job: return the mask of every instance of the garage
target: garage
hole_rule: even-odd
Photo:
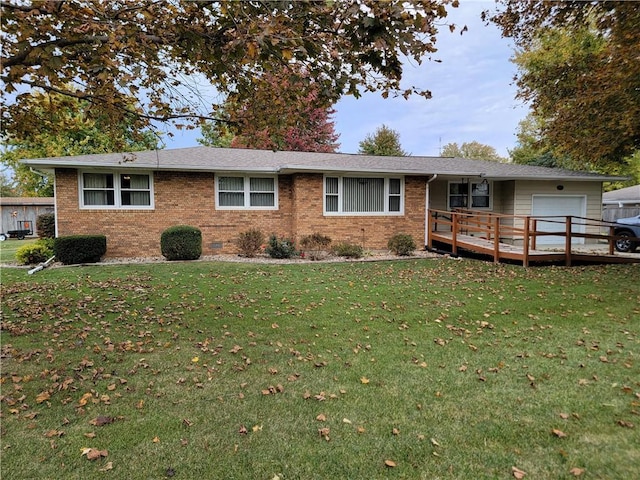
[[[532,200],[532,216],[541,217],[562,217],[560,218],[549,218],[549,221],[538,221],[538,230],[545,232],[565,231],[565,216],[586,217],[586,196],[578,195],[574,196],[564,195],[533,195]],[[551,245],[556,244],[561,245],[565,243],[565,238],[561,236],[542,236],[537,239],[537,245]],[[584,233],[585,229],[584,225],[575,225],[575,221],[571,232],[580,233]],[[584,238],[572,238],[572,244],[584,244]]]

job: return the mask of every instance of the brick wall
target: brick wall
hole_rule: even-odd
[[[223,211],[215,209],[214,173],[154,172],[154,210],[96,210],[79,208],[78,175],[76,169],[56,169],[56,192],[58,235],[89,234],[103,234],[107,236],[107,257],[160,256],[160,237],[163,230],[174,225],[185,224],[200,228],[203,238],[203,255],[236,252],[234,241],[238,234],[253,228],[259,229],[266,235],[275,234],[297,240],[305,235],[317,232],[330,236],[334,242],[346,241],[363,245],[367,249],[385,249],[389,237],[400,232],[413,235],[417,245],[421,246],[424,238],[425,200],[425,177],[407,177],[405,181],[405,214],[401,216],[361,216],[323,217],[322,174],[281,175],[278,179],[279,209],[274,211]]]

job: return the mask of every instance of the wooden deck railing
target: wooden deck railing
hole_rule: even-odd
[[[608,244],[608,255],[614,255],[614,243],[617,238],[614,234],[614,225],[609,222],[573,216],[540,217],[523,215],[508,215],[476,210],[461,210],[447,211],[430,209],[428,217],[428,247],[432,248],[433,238],[444,232],[449,232],[452,252],[456,255],[460,242],[471,237],[484,241],[484,248],[478,248],[492,254],[495,262],[513,255],[504,252],[506,246],[516,246],[521,248],[522,263],[527,266],[532,257],[536,256],[540,259],[543,254],[538,248],[538,237],[553,236],[560,237],[566,264],[571,265],[573,239],[581,238],[604,241]],[[541,222],[545,222],[545,230],[540,230]]]

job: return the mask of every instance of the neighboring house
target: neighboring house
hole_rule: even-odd
[[[613,222],[619,218],[627,218],[640,214],[640,185],[637,185],[603,193],[603,220]]]
[[[54,212],[54,198],[46,197],[0,197],[0,214],[1,222],[0,233],[7,234],[8,231],[17,230],[23,225],[18,222],[29,222],[30,230],[32,230],[34,236],[37,236],[36,223],[37,217],[42,214]]]
[[[22,160],[32,168],[55,173],[56,225],[58,235],[85,234],[103,234],[107,236],[107,257],[160,256],[160,238],[162,231],[173,225],[184,224],[200,228],[203,236],[203,255],[236,252],[234,241],[240,233],[256,227],[266,235],[274,234],[295,240],[316,232],[329,236],[335,242],[344,241],[362,245],[368,249],[386,249],[389,237],[397,233],[411,234],[418,245],[427,245],[427,222],[428,208],[445,211],[465,207],[513,215],[570,215],[600,219],[602,212],[602,182],[619,178],[581,172],[456,158],[428,157],[396,157],[195,147],[182,149]]]

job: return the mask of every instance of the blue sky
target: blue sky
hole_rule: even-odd
[[[413,155],[438,155],[440,146],[452,142],[462,143],[476,141],[493,146],[501,156],[508,156],[508,149],[515,147],[517,123],[527,115],[528,107],[515,98],[516,88],[512,81],[517,68],[509,61],[514,52],[510,40],[502,38],[494,25],[485,26],[480,18],[482,10],[494,8],[495,2],[483,0],[461,0],[458,9],[450,9],[447,21],[456,24],[458,30],[467,24],[468,30],[462,35],[457,31],[452,33],[443,25],[436,44],[438,51],[432,56],[443,62],[424,61],[421,66],[405,64],[402,87],[416,86],[433,92],[430,100],[414,95],[407,100],[401,97],[383,99],[379,93],[364,94],[361,98],[345,97],[336,104],[334,119],[336,130],[339,134],[340,152],[357,153],[360,141],[384,124],[398,132],[403,149]],[[165,137],[166,148],[177,148],[198,145],[199,130],[178,133],[172,138]]]

